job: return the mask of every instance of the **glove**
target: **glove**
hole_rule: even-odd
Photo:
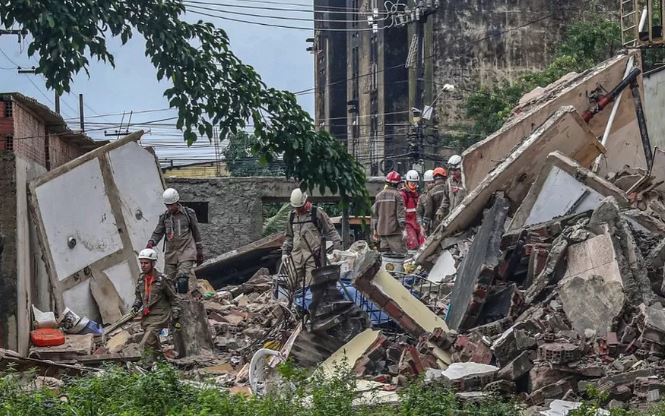
[[[376,242],[378,242],[380,239],[379,235],[376,232],[372,234],[372,239]]]
[[[147,249],[152,249],[155,245],[155,243],[151,240],[149,240],[146,246]]]
[[[197,251],[196,261],[197,265],[201,265],[203,263],[204,259],[202,251]]]
[[[406,230],[406,229],[402,231],[402,239],[405,240],[408,238],[408,234]]]

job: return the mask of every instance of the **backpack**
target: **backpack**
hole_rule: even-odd
[[[317,218],[318,209],[316,206],[312,206],[312,207],[310,211],[310,220],[314,225],[321,234],[321,228],[319,225],[318,216]],[[295,210],[291,212],[289,218],[289,224],[293,227],[295,215]],[[298,222],[301,223],[307,223],[305,222]]]

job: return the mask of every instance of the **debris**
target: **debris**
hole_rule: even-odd
[[[473,326],[482,309],[488,294],[490,285],[495,275],[495,270],[498,266],[500,253],[500,243],[507,214],[509,208],[508,202],[500,192],[496,197],[494,203],[490,209],[485,211],[482,225],[475,237],[473,243],[460,268],[456,278],[455,285],[450,300],[450,306],[445,320],[451,328],[456,329],[462,328],[467,329]]]
[[[624,303],[624,297],[623,288],[619,280],[605,280],[602,276],[592,275],[585,279],[577,276],[561,281],[559,294],[564,310],[574,329],[580,334],[584,334],[586,330],[590,329],[600,336],[605,336],[611,328],[616,317],[621,313]],[[599,252],[593,255],[598,257],[607,256]],[[570,266],[570,255],[572,251],[572,246],[569,250],[569,268]],[[594,299],[588,299],[591,295]]]
[[[380,331],[376,331],[371,329],[367,329],[354,337],[351,340],[336,351],[319,366],[325,376],[330,377],[333,375],[336,369],[346,366],[353,368],[366,351],[380,338]]]
[[[30,352],[30,357],[35,357],[41,359],[46,359],[58,361],[75,360],[81,356],[91,355],[94,349],[93,334],[77,335],[68,334],[64,336],[64,343],[60,345],[56,345],[48,347],[31,347]]]

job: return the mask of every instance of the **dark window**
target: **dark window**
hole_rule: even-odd
[[[13,150],[13,136],[6,136],[5,141],[5,150],[8,151],[12,152]]]
[[[13,111],[12,102],[10,101],[5,101],[4,104],[4,117],[8,118],[13,116]]]
[[[208,218],[208,202],[181,202],[182,206],[188,207],[195,211],[197,218],[198,222],[203,223],[209,223]]]

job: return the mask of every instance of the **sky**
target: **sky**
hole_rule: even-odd
[[[313,57],[307,50],[306,39],[313,36],[313,31],[262,26],[225,20],[216,17],[202,16],[198,12],[224,16],[233,19],[307,28],[312,28],[312,2],[305,0],[207,0],[188,3],[191,7],[184,19],[191,21],[202,19],[226,30],[229,36],[232,50],[243,62],[254,67],[268,86],[295,92],[313,88]],[[116,137],[105,137],[105,130],[109,133],[116,131],[123,118],[126,125],[132,110],[132,124],[149,121],[163,120],[178,114],[168,109],[168,102],[163,94],[169,83],[156,81],[156,71],[144,53],[144,40],[136,34],[124,47],[118,38],[106,40],[115,59],[116,67],[91,59],[90,78],[83,72],[75,76],[71,94],[61,97],[61,112],[72,129],[79,130],[78,94],[84,94],[86,132],[94,139],[112,140]],[[32,74],[18,74],[16,66],[28,68],[37,64],[39,58],[27,56],[28,42],[19,43],[16,36],[2,35],[0,39],[0,92],[20,92],[54,108],[54,92],[46,90],[43,76]],[[151,127],[152,132],[144,137],[143,145],[153,145],[160,159],[182,158],[175,163],[193,163],[199,159],[215,159],[214,149],[205,138],[188,150],[182,140],[182,135],[175,128],[175,119],[169,119]],[[299,104],[312,115],[314,94],[298,95]],[[217,9],[222,7],[224,11],[211,11],[200,7]],[[246,15],[255,14],[262,17]],[[276,11],[267,8],[281,9]]]

